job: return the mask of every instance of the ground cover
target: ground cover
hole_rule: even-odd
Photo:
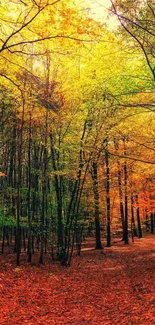
[[[112,247],[97,251],[84,248],[80,257],[74,255],[71,267],[66,267],[62,266],[57,262],[51,262],[47,260],[45,265],[38,266],[36,261],[31,265],[26,262],[26,255],[22,256],[20,268],[15,266],[15,258],[12,254],[0,256],[0,325],[13,325],[23,324],[36,325],[59,325],[63,324],[82,325],[86,324],[97,325],[151,325],[155,323],[155,241],[153,235],[149,235],[145,238],[137,239],[128,246],[117,240]]]

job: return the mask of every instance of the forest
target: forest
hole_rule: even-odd
[[[46,272],[52,275],[52,281],[59,279],[63,284],[63,277],[77,279],[79,264],[83,271],[88,264],[101,272],[100,260],[102,256],[104,263],[114,263],[113,259],[118,257],[117,266],[132,260],[132,256],[145,256],[146,250],[153,253],[143,262],[142,269],[148,263],[147,276],[153,276],[153,264],[155,216],[155,79],[155,0],[101,0],[98,12],[106,12],[104,21],[93,14],[92,0],[1,0],[0,9],[1,26],[0,31],[0,86],[1,92],[0,117],[0,258],[3,275],[7,272],[7,282],[13,276],[12,283],[30,275],[32,282],[42,281],[42,288],[47,286]],[[12,318],[11,314],[3,313],[1,324],[71,324],[148,325],[153,324],[155,297],[151,292],[151,315],[139,323],[140,318],[128,319],[112,319],[106,310],[107,318],[90,318],[91,311],[84,311],[86,318],[73,318],[68,314],[62,319],[51,320],[40,315],[40,320],[32,313],[31,318]],[[119,262],[119,250],[123,252],[124,259]],[[125,288],[120,271],[120,286]],[[55,299],[63,299],[59,290]],[[111,281],[105,278],[105,287]],[[6,282],[6,286],[14,285]],[[85,278],[84,270],[81,277]],[[139,269],[139,276],[143,277]],[[112,281],[111,288],[115,285]],[[8,297],[6,292],[3,297]]]

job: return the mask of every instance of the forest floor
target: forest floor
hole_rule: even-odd
[[[83,325],[87,324],[96,325],[151,325],[155,324],[155,237],[149,234],[146,238],[138,239],[129,245],[124,245],[121,241],[117,242],[110,248],[105,248],[99,251],[83,249],[81,257],[74,256],[71,267],[63,267],[58,262],[45,264],[40,266],[35,263],[30,265],[22,258],[20,267],[15,267],[15,256],[11,254],[0,256],[0,324],[7,325],[29,324],[30,325],[44,325],[48,324],[53,325]]]

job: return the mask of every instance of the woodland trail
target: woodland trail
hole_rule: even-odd
[[[74,256],[71,268],[62,267],[58,262],[53,264],[49,263],[43,266],[29,265],[23,260],[19,268],[15,267],[13,255],[4,256],[0,256],[0,325],[16,325],[20,324],[39,325],[44,325],[48,324],[53,325],[83,325],[87,324],[94,325],[151,325],[155,324],[155,237],[149,234],[146,238],[136,239],[134,244],[132,243],[128,246],[120,242],[116,243],[110,248],[105,248],[101,251],[83,251],[81,257]]]

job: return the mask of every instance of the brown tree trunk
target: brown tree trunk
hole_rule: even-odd
[[[22,160],[22,155],[23,137],[24,118],[25,110],[25,100],[24,96],[25,96],[22,92],[22,111],[21,124],[18,128],[18,139],[17,158],[17,162],[18,166],[17,167],[17,188],[16,207],[16,254],[17,252],[16,263],[18,267],[20,265],[20,261],[21,243],[21,228],[20,223],[21,205],[21,199],[20,195],[21,183],[21,176],[22,168],[21,164]]]
[[[107,247],[110,247],[111,245],[111,223],[110,206],[110,175],[109,162],[109,158],[108,147],[107,149],[108,145],[108,141],[106,142],[105,155],[106,171],[106,198],[107,214]]]
[[[136,227],[135,223],[134,212],[134,202],[133,195],[131,195],[131,225],[132,235],[133,237],[137,237],[138,236]]]
[[[100,222],[99,213],[99,199],[98,182],[98,177],[97,166],[97,162],[93,161],[92,164],[92,172],[93,184],[94,200],[95,218],[95,235],[96,245],[96,249],[101,249],[103,248],[101,242]]]
[[[138,195],[137,194],[135,198],[136,198],[137,209],[136,207],[137,214],[137,218],[138,230],[138,237],[141,238],[142,238],[142,230],[141,226],[140,211],[138,199]]]
[[[117,160],[117,164],[118,172],[117,170],[118,186],[119,203],[119,205],[120,215],[122,227],[122,241],[126,240],[125,239],[125,235],[124,231],[125,231],[124,223],[125,219],[124,214],[123,199],[122,182],[121,167],[119,159]],[[118,150],[119,146],[117,141],[114,138],[114,145],[116,150],[116,154],[118,154]]]
[[[152,212],[150,216],[151,222],[151,234],[154,234],[154,214]]]
[[[124,165],[124,185],[125,199],[124,197],[125,201],[125,205],[124,203],[125,208],[125,212],[124,227],[124,235],[125,239],[124,237],[125,244],[129,244],[128,229],[128,198],[127,183],[128,179],[127,168],[127,163],[125,158]],[[124,145],[124,156],[126,156],[126,142],[125,138],[123,139]]]
[[[30,111],[29,126],[29,135],[28,152],[28,262],[31,262],[32,256],[32,241],[31,218],[31,144],[32,140],[31,135],[32,137],[31,133],[32,129],[31,131],[31,113]]]
[[[122,232],[123,234],[122,239],[124,242],[125,238],[125,231],[124,220],[125,222],[124,218],[125,220],[124,213],[123,200],[122,185],[121,173],[120,164],[119,160],[117,161],[118,167],[118,176],[117,174],[118,180],[118,184],[119,198],[119,202],[120,214],[122,226]]]

